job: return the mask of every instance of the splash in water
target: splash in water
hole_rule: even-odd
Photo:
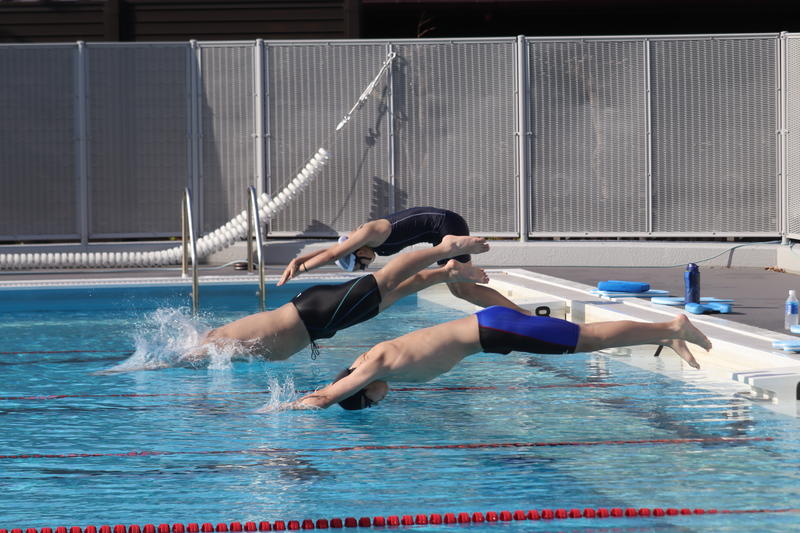
[[[298,397],[294,382],[291,376],[286,377],[283,383],[273,376],[268,377],[268,389],[270,392],[270,397],[266,404],[259,408],[254,412],[261,413],[267,413],[284,411],[290,409],[292,404]]]
[[[151,313],[138,326],[134,337],[135,351],[130,357],[121,363],[102,372],[107,373],[125,372],[141,370],[151,370],[176,366],[199,366],[207,364],[210,369],[222,369],[229,368],[234,355],[241,352],[240,346],[233,342],[211,345],[201,346],[205,333],[209,330],[209,326],[180,309],[162,308]]]

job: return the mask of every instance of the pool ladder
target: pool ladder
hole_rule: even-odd
[[[182,257],[182,277],[188,277],[188,263],[189,257],[191,257],[192,275],[192,313],[196,315],[199,303],[199,292],[197,262],[197,254],[196,237],[194,229],[194,219],[192,213],[191,190],[187,187],[182,198],[181,215]]]
[[[189,259],[191,259],[192,295],[192,313],[196,315],[199,305],[199,287],[197,265],[198,264],[196,238],[191,206],[191,192],[189,188],[185,188],[182,200],[181,214],[182,260],[182,277],[189,277],[188,269]],[[256,248],[256,256],[258,264],[259,284],[258,296],[259,302],[259,308],[262,312],[265,308],[266,295],[263,250],[263,240],[262,229],[259,218],[257,199],[255,188],[250,186],[247,193],[248,197],[247,218],[247,265],[248,273],[253,273],[254,268],[253,259],[253,236],[255,232]]]
[[[258,264],[259,286],[258,295],[260,312],[265,310],[266,293],[264,268],[262,227],[260,223],[256,192],[254,186],[248,186],[248,192],[249,201],[247,213],[247,261],[248,273],[253,273],[253,233],[255,233],[256,247],[256,253]]]

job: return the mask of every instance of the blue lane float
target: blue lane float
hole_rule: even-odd
[[[712,302],[707,302],[705,303],[686,303],[684,306],[684,310],[693,314],[707,314],[716,313],[727,314],[732,311],[732,303]]]
[[[685,305],[685,301],[684,297],[654,297],[650,302],[662,305],[677,306],[681,306]],[[734,304],[734,299],[708,297],[701,297],[699,303],[703,304],[718,303]]]
[[[592,294],[605,297],[644,297],[665,296],[669,296],[669,291],[652,289],[648,283],[643,282],[616,280],[602,281],[597,283],[597,288],[590,291]]]
[[[772,342],[773,349],[776,349],[795,353],[800,351],[800,339],[796,340],[776,340]]]
[[[643,292],[631,292],[609,291],[603,291],[596,289],[590,291],[591,294],[608,297],[663,297],[669,295],[669,291],[653,289]]]
[[[610,292],[637,293],[643,293],[649,291],[651,287],[648,283],[631,281],[615,280],[610,280],[606,281],[602,281],[597,284],[597,291]]]

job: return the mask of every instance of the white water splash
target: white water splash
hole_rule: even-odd
[[[259,413],[268,413],[284,411],[292,408],[292,404],[298,397],[294,382],[291,376],[286,377],[283,383],[278,379],[273,376],[268,376],[268,389],[270,393],[269,401],[254,412]]]
[[[207,361],[216,368],[225,368],[229,366],[234,350],[233,346],[208,350],[203,348],[202,355],[192,355],[202,353],[198,351],[206,332],[211,328],[204,323],[179,309],[161,308],[146,316],[145,320],[137,325],[134,337],[135,351],[128,359],[102,372],[107,373],[127,372],[141,370],[151,370],[176,366],[199,366]]]

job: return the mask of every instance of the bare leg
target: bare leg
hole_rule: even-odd
[[[629,321],[619,321],[584,324],[580,326],[580,335],[576,351],[580,352],[600,350],[605,348],[647,344],[663,344],[669,346],[693,367],[700,368],[686,345],[685,341],[696,344],[706,350],[711,350],[711,343],[706,336],[691,323],[685,315],[679,315],[673,320],[668,322],[652,323]]]
[[[459,298],[484,308],[497,305],[510,308],[526,315],[531,315],[531,312],[523,308],[519,307],[493,288],[476,284],[471,282],[448,282],[448,287],[453,295]]]
[[[438,246],[405,253],[397,255],[382,268],[374,274],[377,283],[383,298],[395,289],[404,281],[429,265],[439,260],[460,255],[482,253],[489,250],[489,245],[484,238],[468,236],[458,236],[446,235]]]
[[[406,279],[393,290],[382,296],[380,309],[382,310],[390,306],[399,299],[439,283],[454,283],[458,282],[481,283],[488,283],[488,277],[484,270],[469,264],[460,263],[455,260],[451,260],[445,265],[435,269],[424,270]]]

